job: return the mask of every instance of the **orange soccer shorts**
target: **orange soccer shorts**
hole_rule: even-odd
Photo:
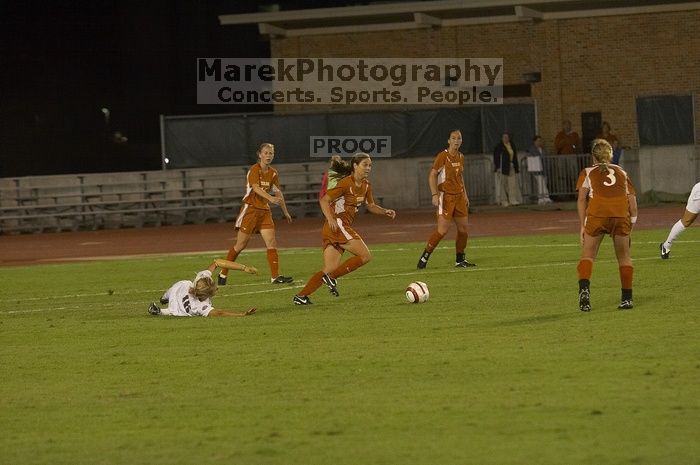
[[[340,218],[336,218],[336,221],[339,227],[337,231],[333,232],[327,222],[325,222],[322,230],[323,250],[325,250],[329,245],[332,246],[342,253],[344,250],[341,245],[346,243],[351,240],[356,239],[362,239],[360,235],[351,227],[344,224]]]
[[[245,202],[236,221],[235,228],[247,234],[254,234],[259,232],[264,229],[274,229],[274,223],[272,219],[271,211],[268,209],[261,209],[255,208],[246,203]]]
[[[612,236],[628,236],[631,232],[631,225],[629,217],[601,217],[587,216],[584,230],[587,235],[595,237],[604,234],[609,234]]]
[[[468,216],[468,210],[465,191],[458,194],[450,194],[441,191],[439,195],[438,214],[444,218],[449,220],[453,217],[464,217]]]

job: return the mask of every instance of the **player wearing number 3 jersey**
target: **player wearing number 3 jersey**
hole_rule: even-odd
[[[621,302],[618,308],[629,309],[633,308],[632,295],[633,267],[630,252],[630,238],[632,227],[637,219],[637,211],[636,192],[625,171],[620,167],[611,163],[612,155],[612,148],[609,143],[602,139],[595,139],[592,143],[591,154],[594,160],[594,166],[582,169],[577,182],[578,197],[577,208],[581,224],[580,237],[582,248],[581,258],[577,267],[579,282],[579,307],[581,311],[590,311],[590,292],[589,287],[593,263],[604,235],[609,234],[612,238],[619,267],[622,292]]]

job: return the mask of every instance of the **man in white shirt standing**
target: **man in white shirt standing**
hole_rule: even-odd
[[[193,281],[181,280],[172,285],[163,295],[160,300],[161,304],[168,307],[159,308],[155,302],[150,305],[148,310],[151,315],[188,316],[234,316],[239,317],[253,315],[257,309],[251,308],[244,312],[236,312],[218,309],[214,308],[211,301],[217,290],[217,286],[212,276],[213,271],[218,267],[230,270],[237,270],[252,274],[257,274],[257,269],[222,259],[215,259],[208,269],[198,272]]]
[[[547,179],[545,175],[544,157],[542,156],[546,155],[545,151],[543,147],[542,139],[539,135],[535,135],[533,139],[533,144],[529,149],[527,159],[526,157],[528,171],[533,177],[537,191],[538,199],[538,205],[542,205],[552,203],[547,186]]]

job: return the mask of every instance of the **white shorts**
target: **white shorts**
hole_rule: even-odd
[[[688,199],[686,210],[691,213],[696,214],[700,213],[700,182],[695,184]]]

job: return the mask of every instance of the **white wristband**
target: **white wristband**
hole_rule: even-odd
[[[637,216],[634,216],[630,218],[631,224],[635,224],[637,221]]]

